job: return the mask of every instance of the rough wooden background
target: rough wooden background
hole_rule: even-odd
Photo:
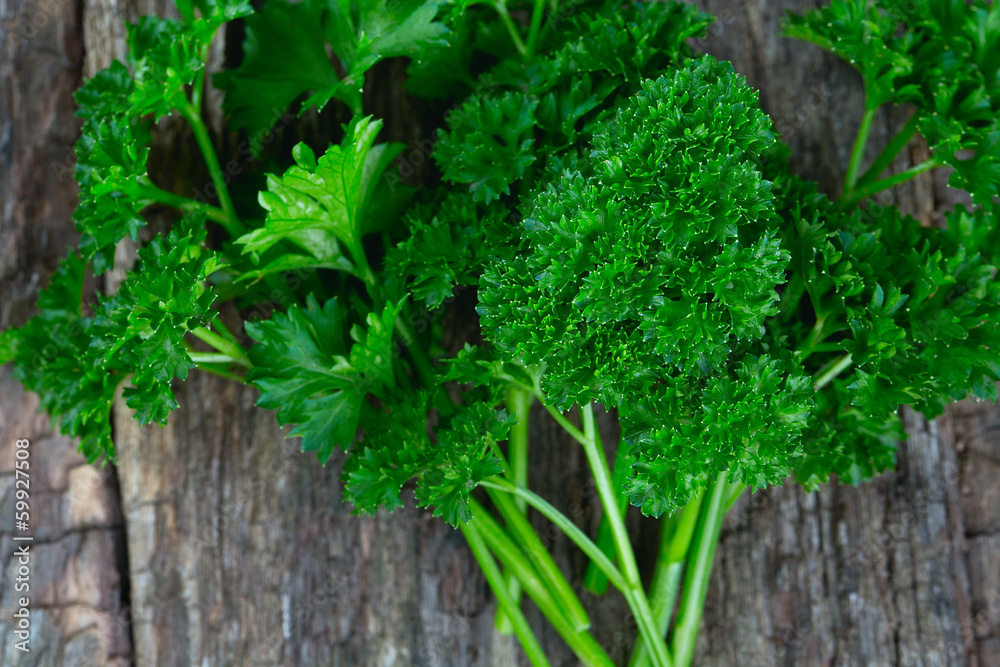
[[[178,392],[182,407],[166,428],[138,428],[122,404],[114,414],[119,470],[87,467],[70,441],[50,432],[33,396],[25,395],[6,369],[0,369],[0,659],[3,665],[275,666],[526,665],[512,641],[492,631],[494,604],[458,533],[412,508],[377,518],[351,517],[341,502],[336,461],[325,469],[282,438],[271,413],[253,409],[253,391],[198,372]],[[761,492],[740,502],[727,521],[707,606],[697,665],[998,666],[1000,658],[1000,408],[963,402],[932,423],[905,411],[910,441],[900,448],[899,469],[860,489],[833,483],[811,496],[791,487]],[[171,0],[0,0],[0,326],[19,325],[30,315],[34,296],[73,239],[74,186],[68,174],[76,132],[71,93],[81,80],[123,53],[122,19],[171,11]],[[793,147],[795,169],[836,192],[861,111],[861,83],[850,69],[817,49],[776,35],[783,10],[814,5],[803,1],[705,0],[699,4],[719,17],[701,48],[729,60],[760,90],[762,103]],[[13,440],[32,438],[34,551],[32,653],[26,657],[12,649]],[[577,520],[593,528],[596,498],[579,452],[536,410],[533,420],[532,474],[540,491]],[[157,141],[153,180],[183,190],[208,182],[185,133],[167,123]],[[635,629],[620,598],[600,600],[584,593],[600,639],[617,661],[625,660]],[[941,178],[928,176],[885,198],[932,224],[955,199]],[[386,137],[415,145],[427,133],[402,100],[372,99],[372,107],[389,116]],[[578,581],[585,562],[568,544],[537,522],[560,562]],[[528,613],[558,666],[575,662],[531,608]],[[654,525],[629,515],[640,552],[648,561],[657,538]],[[885,142],[906,114],[897,110],[880,118],[872,143]],[[924,149],[915,143],[893,168],[919,162]],[[235,150],[237,136],[217,135],[223,153]],[[610,441],[616,426],[606,418],[601,423]],[[387,66],[379,74],[394,77],[400,68]]]

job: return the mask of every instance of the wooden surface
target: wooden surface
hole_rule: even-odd
[[[337,458],[326,469],[281,436],[271,413],[253,408],[254,391],[197,372],[177,388],[181,407],[166,428],[137,426],[120,404],[113,415],[120,465],[116,474],[86,467],[68,440],[54,436],[5,368],[0,373],[0,552],[5,576],[0,586],[1,664],[73,665],[207,665],[481,666],[527,664],[510,639],[493,632],[494,602],[457,532],[412,507],[377,518],[352,517],[340,501]],[[1000,666],[1000,409],[963,402],[934,423],[905,412],[910,439],[901,449],[899,469],[860,489],[833,484],[810,496],[793,487],[765,491],[742,501],[728,518],[708,599],[697,665]],[[20,324],[72,235],[73,183],[56,177],[54,165],[66,164],[75,131],[70,93],[80,80],[123,52],[122,19],[170,9],[171,1],[97,0],[0,0],[0,48],[0,94],[0,325]],[[810,3],[734,0],[701,4],[719,17],[701,48],[732,61],[755,87],[794,151],[795,168],[836,193],[862,106],[860,82],[850,69],[813,47],[777,37],[777,20],[785,9]],[[30,658],[12,655],[7,621],[11,607],[12,440],[27,434],[37,444],[39,506],[33,520],[48,556],[35,562],[42,603]],[[542,494],[591,531],[598,517],[596,498],[580,453],[537,408],[533,415],[532,481]],[[167,123],[154,146],[153,180],[183,192],[208,182],[185,131]],[[581,594],[602,642],[616,661],[625,660],[636,630],[621,600]],[[929,175],[888,198],[931,224],[955,198],[940,180]],[[367,100],[378,115],[389,115],[386,137],[414,145],[427,131],[403,100],[375,96]],[[558,561],[578,581],[586,562],[564,539],[537,522]],[[556,665],[574,665],[572,657],[529,604],[528,614]],[[628,520],[647,565],[656,542],[656,526],[632,514]],[[334,119],[311,118],[286,130],[281,144],[298,136],[327,137]],[[31,39],[8,39],[23,19],[46,9],[53,17]],[[872,143],[885,142],[905,114],[896,111],[878,119]],[[222,154],[234,153],[238,136],[216,135]],[[894,168],[921,160],[921,148],[915,144]],[[377,75],[397,78],[400,67],[389,63]],[[603,419],[605,441],[613,440],[615,425]],[[118,265],[129,264],[129,249],[123,248]]]

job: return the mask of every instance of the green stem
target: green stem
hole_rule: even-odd
[[[529,30],[528,39],[527,39],[525,56],[528,61],[534,54],[538,36],[545,10],[545,0],[535,0]]]
[[[236,364],[236,361],[229,355],[217,353],[210,353],[194,351],[189,351],[188,355],[193,362],[197,364],[213,363]]]
[[[208,365],[198,364],[196,361],[196,369],[207,372],[242,384],[246,384],[246,378],[224,369]],[[191,354],[189,351],[189,357]]]
[[[560,412],[555,408],[549,405],[544,405],[549,414],[560,424],[569,435],[582,445],[588,446],[588,438],[583,432],[578,429]]]
[[[723,519],[727,508],[725,502],[728,493],[727,472],[719,473],[714,483],[708,491],[708,503],[703,503],[695,534],[694,551],[689,553],[683,593],[672,640],[672,646],[676,667],[688,667],[692,661],[710,576]]]
[[[620,437],[612,471],[612,483],[618,499],[618,507],[622,516],[626,514],[629,504],[628,496],[625,492],[625,483],[632,465],[632,458],[631,453]],[[607,515],[602,515],[597,534],[596,542],[601,551],[613,559],[615,555],[615,549],[613,537],[609,521]],[[583,581],[585,587],[592,592],[599,595],[604,593],[608,583],[607,579],[592,560],[588,565]]]
[[[853,360],[851,354],[847,353],[838,358],[829,365],[829,368],[821,369],[817,374],[813,381],[814,390],[819,391],[835,379],[840,373],[851,365]]]
[[[851,154],[846,174],[841,198],[846,198],[850,196],[853,191],[858,175],[871,128],[878,108],[866,108]]]
[[[396,319],[395,325],[403,341],[403,344],[414,364],[416,371],[427,387],[434,387],[437,383],[435,377],[435,371],[425,351],[417,342],[416,334],[405,320],[401,316]]]
[[[242,349],[241,343],[234,334],[230,331],[228,327],[223,324],[221,320],[217,318],[214,322],[214,327],[223,338],[235,347]]]
[[[506,492],[521,498],[547,518],[584,552],[601,570],[613,585],[620,590],[625,591],[627,587],[624,577],[607,556],[602,553],[595,543],[590,540],[572,521],[544,499],[528,489],[513,484],[501,478],[494,477],[479,483],[484,487]]]
[[[668,667],[671,663],[670,656],[662,638],[656,632],[655,622],[644,591],[638,569],[623,518],[618,510],[617,498],[612,486],[606,459],[602,448],[598,445],[592,405],[588,404],[581,408],[584,436],[583,446],[592,472],[604,512],[608,517],[615,543],[619,563],[627,584],[627,599],[638,624],[641,636],[650,647],[656,667]]]
[[[203,211],[209,219],[219,223],[228,230],[230,225],[230,218],[223,210],[206,204],[162,189],[153,184],[141,186],[137,192],[138,198],[151,200],[187,212]]]
[[[584,630],[590,627],[590,621],[582,605],[570,585],[530,523],[511,495],[487,488],[490,498],[498,510],[506,525],[508,531],[525,554],[558,605],[567,621],[575,631]]]
[[[729,487],[729,494],[725,502],[726,504],[726,511],[727,513],[739,499],[747,487],[745,483],[741,482],[730,482]]]
[[[203,327],[198,327],[191,330],[192,334],[218,351],[232,358],[232,363],[248,368],[252,368],[252,364],[242,348],[228,341],[221,336]]]
[[[513,630],[532,665],[536,667],[549,667],[550,663],[521,611],[517,602],[512,598],[503,582],[501,573],[478,529],[470,523],[459,525],[472,552],[478,562],[491,589],[498,599],[499,607],[511,621]]]
[[[805,282],[800,272],[795,272],[782,291],[779,303],[779,308],[782,315],[788,315],[798,308],[800,301],[806,290]]]
[[[200,73],[195,79],[192,88],[191,100],[190,104],[199,114],[202,107],[202,98],[205,80],[208,75],[208,65],[207,61],[209,49],[208,44],[201,50],[200,57],[204,65]]]
[[[824,330],[826,322],[825,317],[821,316],[817,316],[816,322],[803,342],[795,350],[799,364],[816,351],[816,346],[823,342],[826,337]]]
[[[597,641],[589,632],[574,629],[566,619],[559,605],[520,550],[501,527],[478,502],[472,499],[470,503],[473,519],[468,523],[478,530],[489,547],[506,569],[513,571],[520,580],[525,591],[579,659],[588,667],[614,667],[613,663]]]
[[[516,418],[516,422],[512,429],[508,443],[508,458],[512,474],[511,482],[528,487],[528,440],[530,413],[535,397],[528,391],[523,388],[511,385],[507,392],[506,402],[507,408]],[[517,503],[522,512],[526,512],[527,503],[523,498],[518,498]]]
[[[226,214],[229,220],[229,225],[226,229],[234,238],[243,234],[244,229],[236,213],[229,194],[227,184],[206,126],[201,118],[200,109],[189,103],[179,110],[191,126],[197,143],[209,170],[222,209]]]
[[[837,205],[841,210],[849,210],[866,198],[886,189],[896,186],[930,169],[942,166],[935,156],[917,165],[893,175],[871,183],[865,184],[855,190],[847,197],[842,198]]]
[[[665,523],[662,528],[658,557],[650,587],[650,602],[660,636],[665,638],[672,617],[687,555],[698,520],[705,493],[702,492],[689,502],[679,513],[672,532]],[[643,667],[649,664],[648,648],[643,641],[639,641],[629,663],[630,667]]]
[[[508,388],[506,400],[507,410],[517,418],[509,436],[507,458],[509,465],[507,471],[508,476],[515,484],[528,486],[528,431],[530,411],[534,398],[531,394],[522,388],[512,385]],[[520,599],[520,583],[511,573],[505,572],[505,578],[512,597],[515,601]],[[509,634],[512,630],[510,621],[505,614],[498,613],[496,618],[497,628],[502,634]],[[515,502],[518,512],[522,515],[526,515],[527,505],[525,499],[517,498]],[[510,521],[505,515],[505,520],[510,526]],[[496,498],[493,503],[500,506]]]
[[[501,19],[509,33],[516,49],[523,58],[528,55],[527,49],[518,31],[517,27],[508,13],[504,0],[497,0],[494,6]]]
[[[360,239],[352,239],[346,244],[352,259],[359,270],[360,277],[364,282],[368,292],[373,301],[377,302],[381,300],[380,294],[380,290],[377,278],[368,261],[366,253]]]
[[[895,158],[909,142],[917,130],[919,114],[914,113],[906,124],[895,136],[879,155],[871,166],[856,182],[856,186],[874,182],[889,166]]]
[[[417,340],[414,332],[401,313],[395,322],[395,326],[412,361],[418,374],[427,386],[434,386],[436,383],[434,370],[425,352],[420,346],[415,344]],[[347,245],[349,253],[359,271],[360,277],[365,284],[368,293],[374,304],[378,304],[382,301],[379,283],[376,276],[369,263],[363,246],[359,240],[353,239]]]

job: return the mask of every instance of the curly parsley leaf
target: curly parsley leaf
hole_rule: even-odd
[[[345,498],[354,503],[358,511],[372,513],[381,507],[391,509],[401,506],[399,495],[404,484],[411,479],[416,479],[416,498],[420,505],[434,507],[434,514],[454,526],[470,518],[468,502],[472,491],[480,481],[503,471],[493,448],[506,438],[512,421],[503,410],[498,411],[486,402],[473,402],[459,408],[454,415],[437,424],[432,433],[427,424],[427,413],[434,403],[433,392],[424,390],[412,393],[391,407],[388,413],[368,428],[344,467]]]
[[[814,42],[850,62],[862,74],[867,94],[867,108],[871,111],[886,103],[910,103],[915,109],[915,124],[932,149],[936,163],[954,167],[949,184],[969,191],[978,205],[989,205],[1000,192],[1000,60],[996,56],[1000,38],[1000,6],[980,0],[972,2],[905,2],[901,0],[834,0],[830,5],[801,15],[789,14],[784,27],[787,35]]]
[[[502,96],[485,101],[477,97],[470,98],[460,109],[447,116],[451,133],[448,141],[440,142],[434,157],[442,168],[445,181],[468,184],[476,200],[488,203],[504,194],[510,194],[510,184],[520,179],[537,157],[532,148],[534,141],[533,136],[536,123],[533,113],[538,104],[523,93],[507,93]]]
[[[190,0],[180,4],[183,21],[146,16],[128,27],[128,66],[116,60],[85,83],[76,94],[77,113],[85,122],[75,148],[77,160],[75,175],[80,187],[79,204],[73,216],[82,236],[80,247],[85,259],[92,261],[96,272],[102,273],[111,266],[115,245],[127,236],[135,240],[139,228],[146,225],[140,211],[157,199],[156,187],[150,181],[146,167],[150,141],[148,115],[156,120],[175,111],[190,111],[189,88],[203,72],[208,45],[216,29],[224,22],[247,14],[251,8],[246,0]]]
[[[109,418],[118,385],[129,379],[125,392],[126,404],[136,410],[138,421],[165,423],[168,412],[178,406],[169,384],[174,377],[185,378],[192,365],[183,336],[194,327],[207,325],[213,318],[213,293],[204,287],[207,277],[222,266],[215,255],[200,248],[204,238],[204,217],[195,215],[181,221],[167,236],[155,239],[140,250],[138,264],[127,276],[114,296],[100,297],[92,315],[83,315],[81,305],[86,259],[75,253],[68,256],[38,299],[40,313],[13,334],[6,334],[14,343],[15,372],[25,386],[41,396],[41,407],[49,412],[65,434],[81,438],[81,451],[91,462],[103,455],[113,462],[115,457]]]
[[[115,245],[127,235],[135,241],[139,229],[147,223],[140,213],[150,203],[144,192],[151,184],[146,170],[149,136],[144,125],[131,125],[127,119],[103,119],[93,118],[86,123],[76,146],[76,176],[79,186],[79,202],[74,214],[76,225],[81,234],[80,249],[86,259],[93,261],[95,273],[101,274],[113,265]]]
[[[168,412],[178,406],[169,384],[174,377],[185,379],[194,364],[188,355],[184,335],[193,329],[208,326],[216,315],[211,308],[216,296],[206,285],[209,276],[224,266],[218,255],[202,247],[206,234],[203,215],[191,215],[181,219],[167,235],[156,238],[140,250],[136,267],[128,274],[115,295],[100,299],[90,332],[93,337],[89,352],[103,367],[129,369],[134,372],[130,387],[125,390],[126,404],[137,411],[136,418],[142,423],[165,423]]]
[[[788,363],[769,358],[747,355],[737,363],[734,373],[709,376],[700,387],[698,381],[683,379],[635,401],[621,405],[620,411],[625,437],[636,457],[635,474],[627,480],[631,503],[641,508],[644,514],[657,516],[681,508],[717,474],[728,470],[733,478],[755,487],[779,483],[802,457],[800,434],[807,424],[813,404],[813,392],[808,377],[794,373]]]
[[[741,227],[773,215],[768,187],[750,158],[773,143],[769,121],[756,104],[756,94],[726,65],[707,56],[664,78],[644,83],[643,88],[596,137],[591,173],[567,172],[536,199],[523,226],[530,251],[511,262],[492,262],[485,271],[479,311],[487,334],[509,358],[545,366],[544,387],[556,403],[595,398],[616,406],[624,394],[639,392],[672,369],[697,374],[720,368],[737,339],[760,336],[762,318],[772,313],[787,256],[769,235],[757,238],[740,234]],[[678,322],[690,323],[696,330],[679,329]]]
[[[152,16],[142,16],[138,23],[129,25],[128,30],[129,58],[135,77],[136,85],[130,97],[131,113],[138,116],[152,113],[156,120],[189,103],[186,89],[202,71],[204,66],[202,52],[203,46],[184,22]]]
[[[93,364],[88,358],[93,318],[81,315],[81,300],[84,284],[86,261],[79,255],[71,252],[51,278],[48,286],[39,293],[38,307],[40,312],[10,336],[15,339],[14,375],[30,390],[39,395],[41,408],[50,414],[54,425],[67,435],[80,438],[80,450],[90,463],[104,455],[114,462],[114,448],[111,435],[110,412],[121,377],[111,375],[99,365]]]
[[[501,207],[477,204],[468,193],[451,191],[439,200],[435,199],[412,209],[407,217],[410,227],[410,234],[406,239],[388,251],[385,261],[385,274],[396,278],[399,283],[406,285],[415,299],[424,301],[428,309],[435,310],[454,295],[455,286],[475,285],[488,256],[489,244],[483,242],[489,220],[502,214]]]

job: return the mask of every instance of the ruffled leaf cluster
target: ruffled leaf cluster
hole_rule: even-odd
[[[545,390],[557,403],[595,399],[618,405],[624,395],[639,394],[664,375],[704,373],[722,368],[736,342],[761,336],[763,319],[772,313],[787,256],[773,237],[741,238],[740,227],[772,215],[768,185],[749,157],[773,143],[769,121],[756,104],[756,94],[732,72],[732,68],[707,56],[664,78],[649,82],[597,135],[589,173],[567,172],[537,198],[523,226],[530,251],[511,262],[491,263],[484,276],[480,313],[489,336],[507,355],[530,365],[545,365]]]
[[[594,134],[594,150],[585,171],[569,171],[536,198],[523,225],[528,250],[509,261],[493,261],[484,273],[479,310],[486,335],[508,359],[544,369],[542,388],[556,405],[597,400],[620,408],[624,426],[634,432],[633,451],[638,456],[631,495],[648,512],[659,514],[682,503],[714,473],[728,469],[749,483],[766,483],[787,474],[799,448],[794,437],[809,407],[807,380],[782,363],[739,358],[748,344],[763,336],[765,319],[777,313],[777,285],[784,282],[789,253],[781,248],[768,184],[757,167],[758,156],[774,142],[769,121],[757,104],[756,93],[726,64],[706,56],[649,82]],[[753,430],[749,433],[726,427],[731,417]]]
[[[216,256],[200,247],[204,237],[204,219],[197,215],[182,220],[168,235],[155,239],[139,251],[138,262],[113,296],[99,298],[92,315],[84,315],[81,306],[86,264],[77,253],[69,256],[39,296],[39,313],[14,335],[15,372],[26,387],[40,395],[42,407],[49,412],[65,434],[81,438],[81,450],[90,462],[102,456],[115,460],[109,418],[117,387],[128,378],[129,385],[124,392],[127,404],[141,423],[165,423],[168,412],[178,406],[170,385],[172,378],[185,378],[192,365],[183,336],[193,328],[209,325],[216,315],[210,307],[216,296],[203,285],[210,274],[222,267]]]
[[[816,43],[848,61],[864,78],[868,108],[873,110],[886,103],[907,103],[915,107],[915,122],[939,162],[955,168],[949,185],[969,191],[978,205],[988,205],[1000,192],[1000,63],[1000,6],[982,0],[963,2],[956,0],[877,0],[834,0],[830,5],[801,15],[789,14],[785,24],[786,34]]]
[[[995,400],[1000,358],[1000,293],[992,241],[996,233],[996,207],[978,208],[973,214],[961,206],[946,216],[946,229],[928,227],[890,207],[871,206],[845,213],[816,191],[816,186],[786,174],[776,174],[773,188],[783,223],[783,243],[791,252],[792,279],[783,289],[780,315],[769,320],[763,347],[773,350],[791,350],[807,372],[819,381],[840,361],[845,369],[816,393],[817,406],[803,437],[806,453],[796,470],[796,477],[810,489],[833,474],[857,483],[893,465],[896,442],[903,435],[896,412],[900,404],[908,404],[930,416],[938,415],[947,403],[968,397]]]
[[[148,116],[156,120],[175,111],[187,112],[190,105],[188,90],[203,73],[205,59],[212,36],[223,22],[245,15],[251,10],[246,0],[189,0],[179,5],[184,21],[144,15],[137,23],[128,26],[128,65],[116,60],[85,83],[76,93],[77,115],[86,119],[75,148],[76,158],[75,176],[79,186],[79,204],[73,216],[81,236],[80,248],[85,260],[92,261],[95,272],[102,273],[112,265],[115,245],[126,236],[136,240],[138,230],[146,224],[140,212],[153,202],[150,191],[153,187],[146,169],[150,140]]]

